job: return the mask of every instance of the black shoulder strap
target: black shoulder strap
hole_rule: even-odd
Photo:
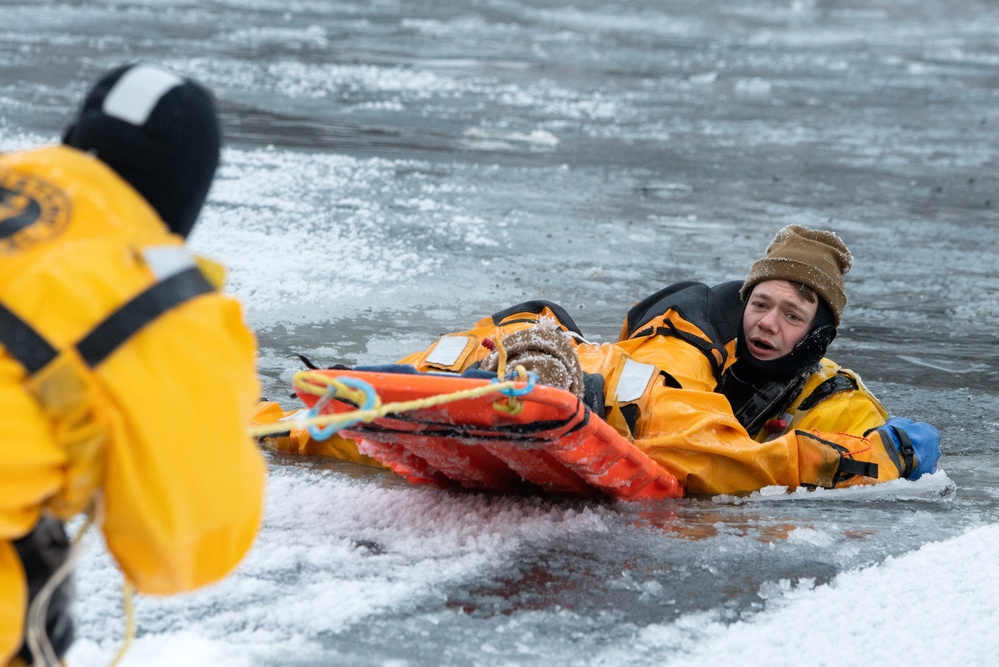
[[[559,305],[547,300],[532,300],[509,307],[491,315],[494,325],[500,325],[505,318],[517,313],[525,313],[540,314],[546,307],[550,309],[558,321],[570,331],[582,336],[581,331],[567,311]],[[525,321],[534,321],[533,320],[511,320],[505,323]]]
[[[700,351],[707,359],[711,366],[714,377],[720,380],[728,353],[722,345],[715,344],[690,333],[683,331],[676,327],[670,319],[665,319],[663,327],[649,328],[637,334],[642,335],[649,335],[670,336],[679,338]],[[671,375],[672,382],[677,382]]]
[[[199,295],[214,291],[214,287],[197,267],[191,267],[154,284],[123,305],[98,325],[77,344],[77,348],[85,362],[92,368],[99,364],[119,346],[149,323],[167,311]],[[32,327],[0,303],[0,341],[9,353],[24,366],[29,375],[34,374],[57,356],[58,351]]]
[[[737,337],[742,316],[742,304],[739,292],[742,282],[732,281],[709,287],[702,283],[683,281],[666,287],[644,299],[630,309],[626,316],[626,329],[629,338],[641,335],[640,329],[652,320],[673,308],[686,319],[696,325],[707,335],[721,345]]]
[[[119,346],[157,317],[186,301],[214,290],[213,286],[197,267],[191,267],[154,284],[115,311],[88,334],[77,344],[77,348],[85,362],[92,368],[97,366]]]
[[[835,394],[858,389],[858,384],[853,378],[847,375],[837,374],[820,383],[801,403],[798,409],[804,411],[814,408],[817,404]]]
[[[733,281],[712,287],[692,281],[685,281],[668,286],[651,295],[634,306],[626,315],[626,330],[628,339],[656,335],[678,337],[700,350],[708,359],[716,379],[720,378],[727,356],[725,344],[737,336],[742,310],[739,289],[741,283]],[[667,319],[659,326],[652,326],[652,322],[673,308],[679,315],[699,328],[711,341],[706,340],[678,329],[671,320]]]
[[[57,356],[58,352],[34,329],[0,302],[0,342],[11,356],[19,361],[30,376],[42,368]]]
[[[669,285],[648,296],[633,306],[626,315],[625,322],[625,329],[629,338],[633,337],[638,333],[639,329],[656,317],[663,314],[680,301],[688,300],[691,292],[696,292],[698,296],[704,294],[708,288],[704,284],[693,281],[684,281]]]

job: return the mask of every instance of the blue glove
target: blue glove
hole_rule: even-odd
[[[931,424],[898,417],[893,417],[883,426],[876,429],[882,436],[882,440],[892,445],[901,458],[903,466],[902,476],[914,481],[924,474],[931,474],[936,472],[938,461],[941,455],[940,434]]]

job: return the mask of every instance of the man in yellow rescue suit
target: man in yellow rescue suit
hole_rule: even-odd
[[[747,493],[768,486],[829,488],[917,477],[935,471],[940,454],[939,433],[929,424],[889,416],[856,374],[823,357],[840,323],[846,300],[843,278],[853,259],[838,235],[791,225],[777,233],[765,256],[753,264],[746,280],[710,286],[693,282],[676,283],[651,295],[630,309],[616,344],[589,344],[564,309],[547,301],[528,301],[481,320],[470,330],[444,336],[428,349],[399,360],[420,370],[461,372],[474,367],[496,370],[498,353],[480,345],[484,339],[503,340],[507,369],[519,364],[538,374],[540,382],[573,391],[594,411],[680,480],[689,494]],[[304,429],[268,443],[277,449],[369,462],[351,441],[337,436],[317,443]],[[262,414],[275,406],[262,404],[257,413],[260,421],[272,420]]]
[[[236,301],[219,293],[222,268],[190,255],[183,244],[202,207],[218,164],[220,140],[217,117],[210,93],[197,84],[165,70],[139,65],[112,70],[91,89],[61,145],[0,156],[0,413],[5,417],[0,439],[0,664],[57,664],[72,641],[68,545],[62,523],[81,512],[92,512],[109,550],[130,583],[142,594],[174,594],[215,582],[231,571],[249,550],[260,524],[266,466],[245,430],[258,393],[255,341]]]
[[[507,353],[507,368],[519,364],[538,373],[539,381],[575,391],[593,410],[680,480],[688,493],[710,494],[747,492],[770,486],[829,488],[917,477],[935,471],[940,454],[939,433],[929,424],[889,416],[856,374],[823,357],[840,323],[846,300],[843,278],[853,259],[838,235],[830,232],[789,225],[777,233],[765,256],[753,264],[746,280],[710,286],[693,282],[677,283],[651,295],[630,309],[616,344],[585,343],[568,314],[555,304],[539,301],[518,305],[479,321],[472,330],[445,337],[426,351],[400,360],[425,371],[462,370],[477,364],[488,370],[496,367],[496,355],[477,345],[460,346],[461,339],[503,338]],[[451,357],[440,352],[446,339],[448,348],[461,351]]]

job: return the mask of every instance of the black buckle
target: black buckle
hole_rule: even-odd
[[[892,428],[897,436],[900,443],[900,453],[904,461],[904,465],[901,477],[908,478],[915,466],[915,451],[910,438],[904,430],[899,429],[888,426],[888,428]]]

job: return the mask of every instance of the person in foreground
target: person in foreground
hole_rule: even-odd
[[[470,330],[444,336],[428,349],[399,360],[420,370],[462,372],[471,367],[496,370],[498,355],[479,344],[484,338],[502,339],[507,355],[507,369],[519,364],[538,375],[540,382],[569,390],[681,482],[688,494],[748,493],[769,486],[829,488],[917,477],[935,471],[940,454],[939,433],[929,424],[889,416],[856,374],[823,357],[836,334],[846,303],[843,275],[852,267],[852,257],[839,237],[830,232],[789,225],[777,233],[764,256],[753,264],[746,279],[713,286],[685,281],[662,289],[636,304],[628,313],[618,340],[612,344],[588,344],[563,308],[544,300],[523,303],[481,320]],[[331,437],[330,444],[297,442],[298,451],[364,461],[350,441]]]
[[[188,253],[184,243],[205,201],[220,156],[219,126],[211,94],[197,83],[156,67],[137,65],[117,68],[94,84],[61,144],[0,156],[0,411],[5,417],[0,439],[0,664],[56,664],[74,639],[69,607],[72,591],[70,547],[62,523],[81,513],[90,513],[129,583],[144,594],[170,594],[188,591],[224,578],[248,552],[260,525],[266,469],[262,456],[245,431],[258,391],[255,339],[244,323],[239,303],[219,293],[222,268]]]

